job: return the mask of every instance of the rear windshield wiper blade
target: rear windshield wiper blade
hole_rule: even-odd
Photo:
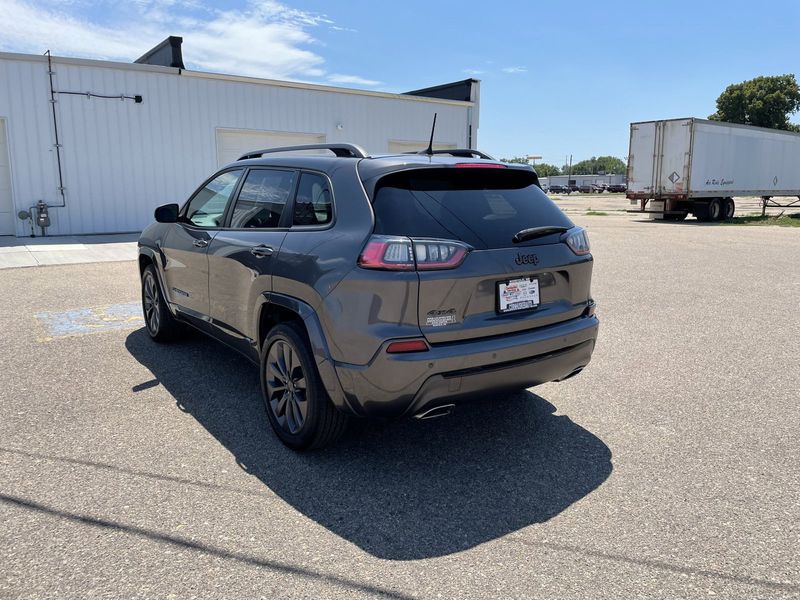
[[[525,229],[520,231],[513,236],[512,241],[514,243],[520,243],[525,241],[542,237],[556,233],[562,233],[569,230],[569,228],[561,226],[541,226]]]

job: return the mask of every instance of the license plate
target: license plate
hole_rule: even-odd
[[[539,283],[538,279],[532,277],[512,280],[498,283],[498,309],[500,313],[505,313],[536,308],[540,302]]]

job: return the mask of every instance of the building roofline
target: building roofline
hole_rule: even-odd
[[[206,79],[211,79],[277,87],[283,87],[337,93],[386,98],[391,99],[470,107],[475,106],[473,102],[442,99],[398,93],[392,93],[340,87],[310,83],[279,80],[188,70],[177,68],[145,64],[80,58],[63,57],[55,55],[51,57],[53,61],[62,64],[91,67],[120,69],[161,73],[167,75],[178,75]],[[41,55],[18,53],[0,52],[0,59],[36,62],[47,62],[47,56]]]
[[[412,90],[404,93],[411,95],[417,95],[447,89],[460,84],[473,83],[480,83],[480,80],[473,78],[467,78],[467,79],[446,83],[424,88]]]
[[[216,79],[248,83],[330,92],[388,98],[402,100],[430,102],[438,104],[447,104],[461,106],[473,106],[472,102],[450,100],[409,95],[402,93],[392,93],[340,87],[312,83],[265,79],[246,76],[241,76],[197,71],[183,70],[182,75],[199,78]]]

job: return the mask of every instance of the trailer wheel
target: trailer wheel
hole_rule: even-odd
[[[709,202],[708,207],[708,221],[720,221],[723,217],[723,211],[722,203],[719,198],[714,198]]]
[[[735,204],[733,198],[727,197],[729,198],[724,198],[723,202],[722,219],[725,220],[729,220],[733,219],[735,211]]]
[[[693,208],[693,212],[698,221],[705,222],[716,221],[720,219],[722,214],[722,206],[719,198],[713,198],[705,202],[695,202]]]

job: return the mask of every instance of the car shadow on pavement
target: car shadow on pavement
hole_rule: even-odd
[[[233,351],[196,333],[173,345],[154,344],[143,327],[127,336],[126,348],[175,399],[178,408],[190,414],[234,456],[242,469],[256,477],[301,513],[376,557],[395,560],[412,560],[446,555],[468,549],[554,517],[601,485],[612,472],[611,451],[599,438],[556,411],[548,401],[530,392],[463,405],[448,417],[424,421],[410,419],[391,422],[356,421],[340,443],[320,451],[299,454],[286,449],[271,432],[261,400],[257,369]],[[156,383],[143,380],[133,390],[148,388]]]

